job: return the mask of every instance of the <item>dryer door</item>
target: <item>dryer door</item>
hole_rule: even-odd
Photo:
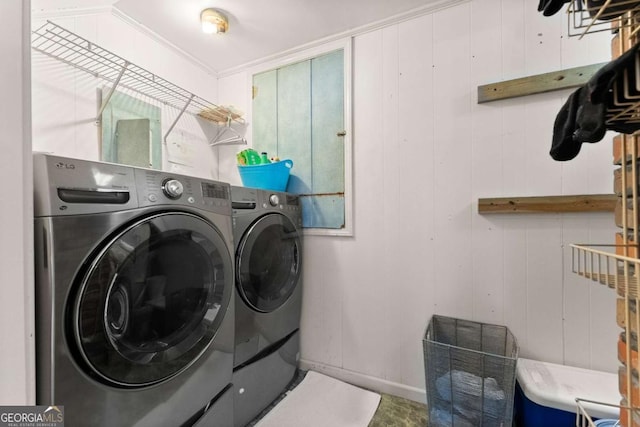
[[[268,214],[260,218],[250,226],[240,241],[236,258],[236,278],[238,291],[244,301],[253,309],[260,312],[271,312],[285,303],[294,291],[300,277],[301,253],[301,246],[299,234],[295,226],[286,216],[279,214]]]
[[[97,253],[81,277],[72,311],[68,317],[82,361],[88,365],[93,376],[109,384],[131,387],[153,384],[172,377],[192,364],[208,347],[221,323],[229,304],[233,282],[231,255],[223,238],[214,226],[198,216],[175,212],[154,215],[135,222],[111,238]]]

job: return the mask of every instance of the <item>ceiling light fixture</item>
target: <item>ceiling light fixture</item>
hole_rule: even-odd
[[[202,31],[207,34],[222,34],[227,31],[229,26],[228,21],[226,16],[217,10],[212,8],[207,8],[202,11],[200,16],[201,20],[202,27]]]

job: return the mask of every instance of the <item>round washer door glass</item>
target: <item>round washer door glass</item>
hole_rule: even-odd
[[[286,216],[279,214],[268,214],[257,220],[245,233],[240,242],[236,259],[236,270],[238,290],[243,300],[253,309],[262,312],[271,312],[285,303],[295,290],[299,279],[301,258],[299,234],[295,226]]]
[[[109,240],[86,270],[79,285],[72,318],[75,339],[83,359],[103,382],[124,386],[139,386],[153,384],[169,378],[187,368],[207,349],[221,323],[230,300],[233,279],[231,257],[224,240],[214,226],[197,216],[185,213],[164,213],[142,219],[132,224]]]

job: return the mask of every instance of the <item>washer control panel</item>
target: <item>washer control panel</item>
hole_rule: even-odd
[[[136,169],[135,173],[140,205],[145,206],[160,205],[164,204],[190,206],[214,212],[229,214],[231,209],[230,192],[230,185],[225,183],[169,173],[168,172],[145,169]]]
[[[231,215],[231,186],[226,183],[194,177],[185,176],[157,170],[140,168],[123,165],[62,157],[46,153],[37,153],[33,154],[34,168],[34,216],[70,215],[112,212],[150,206],[187,206],[227,215]]]

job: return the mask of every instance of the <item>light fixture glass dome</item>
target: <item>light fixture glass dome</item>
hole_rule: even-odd
[[[202,31],[207,34],[214,34],[216,33],[221,34],[227,31],[229,26],[228,21],[226,16],[220,12],[212,8],[206,8],[201,13],[201,17]]]

